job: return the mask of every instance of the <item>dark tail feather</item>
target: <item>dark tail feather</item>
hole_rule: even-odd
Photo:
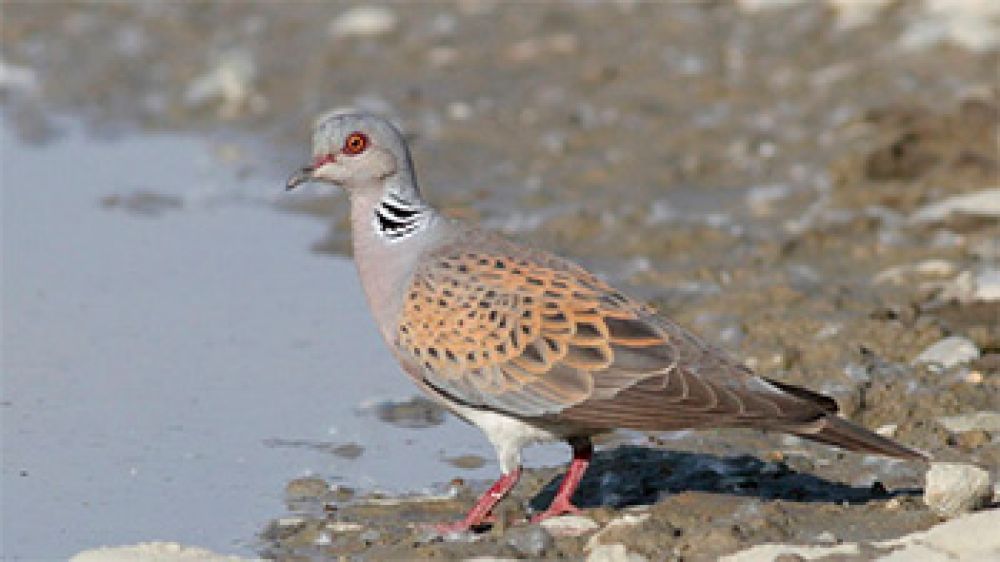
[[[890,439],[881,436],[835,415],[827,415],[806,428],[794,431],[794,434],[804,438],[836,446],[853,451],[878,454],[903,459],[929,461],[931,456],[923,452],[906,447]]]

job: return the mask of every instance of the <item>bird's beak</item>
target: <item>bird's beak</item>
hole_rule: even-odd
[[[289,191],[301,184],[312,180],[315,166],[310,165],[301,168],[290,176],[286,183],[286,191]]]

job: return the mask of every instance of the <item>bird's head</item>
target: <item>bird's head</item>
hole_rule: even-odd
[[[369,113],[351,113],[334,111],[319,117],[314,127],[312,163],[302,168],[290,177],[286,185],[288,191],[307,181],[321,181],[344,187],[349,192],[360,189],[381,187],[387,180],[400,173],[410,173],[410,156],[405,140],[399,130],[385,119]]]

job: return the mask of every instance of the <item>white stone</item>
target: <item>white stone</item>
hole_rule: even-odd
[[[247,50],[235,49],[223,53],[209,70],[189,83],[184,96],[185,103],[190,107],[199,107],[212,103],[219,103],[219,115],[223,118],[233,118],[247,110],[253,113],[262,113],[267,107],[267,101],[254,89],[257,76],[257,67],[252,55]]]
[[[956,266],[952,263],[946,260],[940,259],[930,259],[914,264],[908,264],[900,265],[888,268],[880,272],[873,278],[873,282],[877,284],[888,283],[900,283],[909,277],[915,276],[938,277],[947,277],[955,274],[956,270]]]
[[[1000,269],[986,269],[978,273],[974,278],[974,289],[971,296],[973,301],[987,302],[1000,301]]]
[[[599,526],[594,520],[588,517],[577,515],[562,515],[564,516],[551,517],[542,521],[540,525],[550,532],[553,536],[578,536],[596,530]]]
[[[820,533],[815,537],[815,541],[820,544],[829,545],[837,544],[839,542],[835,534],[828,530]]]
[[[993,492],[988,471],[970,464],[956,463],[933,463],[925,476],[924,502],[936,513],[944,517],[953,517],[985,506],[992,498]]]
[[[37,92],[39,88],[39,81],[36,72],[31,68],[13,65],[6,62],[0,59],[0,93],[9,92],[20,92],[28,94],[33,94]]]
[[[469,104],[462,102],[452,102],[447,107],[447,111],[449,118],[458,121],[465,121],[472,117],[473,113],[473,109]]]
[[[960,365],[976,359],[980,356],[980,351],[973,341],[960,336],[950,336],[938,341],[924,350],[912,361],[916,365],[922,364],[935,365],[946,369]]]
[[[219,554],[199,547],[181,545],[177,543],[167,542],[150,542],[133,545],[112,547],[102,547],[84,551],[77,554],[70,558],[70,562],[249,562],[250,559]]]
[[[975,430],[982,430],[990,432],[1000,432],[1000,413],[992,411],[982,411],[973,413],[944,417],[937,419],[949,432],[958,433]]]
[[[944,301],[956,300],[961,303],[986,302],[1000,301],[1000,269],[985,269],[975,273],[968,270],[962,272],[942,287],[938,299]]]
[[[953,215],[964,215],[976,217],[993,218],[1000,218],[1000,188],[993,188],[949,197],[943,200],[926,205],[917,210],[908,218],[911,223],[920,223],[939,222],[945,220]]]
[[[364,527],[358,523],[346,521],[335,521],[326,525],[326,528],[334,532],[340,533],[355,532],[361,531]]]
[[[639,513],[635,514],[627,514],[613,520],[608,523],[599,531],[589,538],[587,543],[584,548],[585,551],[590,551],[600,546],[602,539],[612,531],[626,527],[640,525],[649,519],[651,515],[648,513]]]
[[[833,546],[798,545],[786,544],[765,544],[757,545],[745,550],[719,558],[720,562],[772,562],[779,556],[783,554],[796,555],[806,560],[816,560],[821,558],[838,556],[845,557],[859,556],[860,552],[858,544],[848,543]]]
[[[644,556],[634,552],[629,553],[625,545],[618,543],[607,545],[600,545],[592,550],[586,559],[586,562],[646,562],[649,560]]]
[[[867,552],[876,549],[892,552],[872,559],[878,562],[976,562],[1000,560],[1000,534],[995,531],[1000,528],[1000,510],[993,509],[962,516],[937,525],[926,531],[913,533],[891,540],[865,544]],[[833,546],[774,544],[757,545],[746,550],[720,558],[721,562],[771,562],[781,554],[797,555],[806,560],[814,560],[846,557],[852,559],[862,556],[859,543],[846,543]]]
[[[890,554],[878,559],[881,562],[908,562],[916,560],[946,560],[950,562],[978,562],[992,560],[1000,560],[1000,533],[996,533],[1000,526],[1000,510],[993,509],[965,515],[938,525],[926,531],[911,534],[897,539],[875,543],[879,547],[890,547],[896,549]],[[923,549],[929,550],[936,556],[932,558],[919,557]]]
[[[917,11],[910,19],[910,24],[898,41],[899,47],[905,50],[914,50],[928,47],[947,41],[977,52],[987,52],[1000,47],[1000,3],[993,0],[924,0],[917,7]]]
[[[877,434],[884,437],[893,438],[898,429],[898,424],[885,424],[876,429],[875,432]]]
[[[386,35],[394,31],[398,25],[398,18],[395,12],[387,7],[367,5],[362,5],[353,7],[332,20],[328,26],[328,34],[334,38],[365,37],[372,38]]]

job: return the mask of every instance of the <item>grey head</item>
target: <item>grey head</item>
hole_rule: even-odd
[[[374,114],[353,112],[332,111],[322,116],[315,122],[312,148],[313,160],[311,164],[304,167],[290,177],[285,188],[290,190],[307,181],[319,181],[341,186],[350,194],[360,190],[384,190],[389,183],[397,190],[416,191],[410,152],[400,131],[387,120]]]

